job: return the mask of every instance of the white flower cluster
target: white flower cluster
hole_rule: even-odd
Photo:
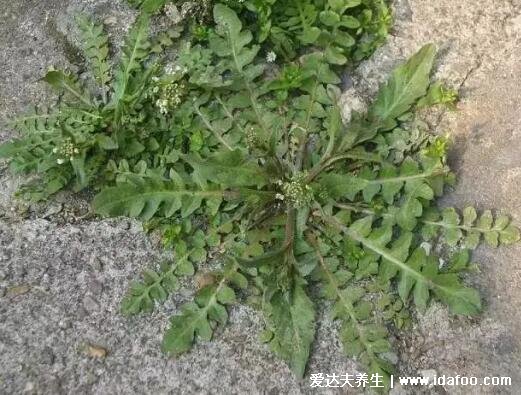
[[[281,185],[282,193],[277,193],[275,197],[278,200],[286,201],[290,204],[297,208],[309,206],[312,202],[314,198],[314,193],[312,188],[307,184],[306,179],[307,178],[305,173],[300,173],[294,176],[293,176],[291,180],[286,182],[279,180],[277,184]]]
[[[156,76],[153,80],[156,84],[152,90],[154,97],[156,97],[155,104],[161,113],[161,114],[166,115],[176,108],[182,103],[182,99],[186,93],[187,88],[185,83],[181,81],[175,82],[165,83],[161,83]]]
[[[64,164],[68,160],[73,161],[75,155],[79,154],[79,148],[75,147],[71,139],[67,138],[60,146],[53,148],[52,152],[60,157],[56,160],[58,164]]]
[[[254,127],[251,126],[246,129],[246,142],[249,147],[252,148],[256,147],[259,143],[259,139],[257,133],[254,128]]]
[[[266,60],[268,63],[272,63],[276,61],[277,57],[276,53],[272,51],[269,51],[266,56]]]

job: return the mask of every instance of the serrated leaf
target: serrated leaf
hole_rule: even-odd
[[[116,124],[119,123],[126,106],[125,96],[129,93],[132,79],[138,71],[142,71],[142,65],[144,61],[150,54],[148,50],[150,46],[148,39],[149,25],[149,17],[146,13],[139,16],[135,23],[131,28],[122,50],[122,58],[115,74],[114,89],[114,93],[111,103],[111,107],[114,108]]]
[[[456,275],[452,274],[441,274],[434,280],[438,286],[434,288],[434,291],[440,300],[441,300],[448,305],[452,313],[456,314],[471,315],[477,315],[481,310],[481,299],[477,290],[471,288],[463,287],[460,283]]]
[[[393,258],[397,259],[401,261],[405,261],[409,255],[409,252],[413,237],[413,234],[410,232],[402,232],[398,238],[394,241],[389,249],[389,252]],[[382,281],[385,282],[393,278],[397,273],[399,269],[395,264],[388,259],[383,259],[379,271],[379,276]],[[373,245],[379,245],[373,242]]]
[[[229,260],[226,264],[221,279],[218,284],[211,284],[200,289],[195,298],[195,302],[188,303],[182,309],[181,314],[175,316],[171,318],[171,326],[165,334],[162,345],[163,352],[177,355],[187,351],[192,347],[197,338],[204,341],[209,341],[212,337],[217,324],[225,325],[228,319],[228,314],[226,309],[222,304],[229,304],[235,302],[235,292],[227,285],[230,280],[232,275],[237,273],[237,263],[233,260]]]
[[[271,349],[288,363],[293,372],[299,377],[303,377],[308,359],[311,345],[314,338],[315,330],[315,310],[314,306],[301,285],[296,285],[289,296],[280,292],[274,295],[270,303],[270,312],[268,317],[271,329],[273,333],[273,338],[270,342]]]
[[[358,220],[351,224],[350,229],[365,237],[366,236],[368,236],[371,231],[374,218],[371,216],[367,216],[363,218],[359,220]]]
[[[197,171],[199,175],[205,179],[221,184],[227,187],[256,186],[261,187],[268,183],[269,177],[262,168],[253,162],[249,162],[242,152],[236,150],[219,153],[212,156],[213,157],[202,160],[193,157],[185,156],[185,160]]]
[[[164,302],[170,293],[178,289],[178,276],[193,275],[193,266],[191,271],[186,269],[186,262],[181,261],[176,263],[163,263],[160,271],[156,271],[149,269],[144,270],[142,274],[143,282],[134,282],[127,293],[122,302],[121,310],[124,315],[133,315],[142,312],[148,312],[153,309],[155,301]]]
[[[476,220],[477,218],[477,213],[475,209],[476,208],[469,206],[471,207],[466,207],[463,211],[463,224],[466,226],[472,226]]]
[[[351,201],[353,201],[356,195],[368,185],[368,181],[359,177],[348,175],[341,175],[333,173],[324,174],[320,179],[320,183],[328,192],[331,197],[336,199],[344,197]]]
[[[451,258],[450,263],[447,270],[454,273],[460,272],[464,270],[468,267],[470,260],[470,254],[469,250],[465,249],[455,253]]]
[[[430,200],[434,199],[434,193],[431,187],[423,181],[419,180],[406,182],[406,193],[402,204],[396,217],[397,222],[404,230],[412,231],[415,227],[417,223],[417,218],[421,216],[423,212],[423,207],[421,199]]]
[[[236,298],[235,291],[231,288],[227,286],[223,286],[219,291],[217,294],[217,299],[220,303],[225,304],[232,304],[236,302]]]
[[[429,298],[426,294],[425,285],[434,292],[437,297],[449,306],[454,313],[471,315],[479,312],[481,307],[479,295],[475,290],[464,287],[460,282],[456,274],[442,274],[438,273],[437,265],[428,262],[424,264],[420,262],[425,255],[423,248],[419,248],[415,250],[414,259],[407,262],[392,255],[391,251],[387,248],[381,247],[354,231],[336,222],[334,222],[348,237],[360,243],[366,248],[379,255],[401,272],[401,278],[399,286],[399,293],[405,300],[413,286],[419,283],[421,288],[417,296],[420,307],[424,307],[426,298]],[[432,255],[429,259],[435,258]]]
[[[58,91],[69,94],[69,95],[88,107],[92,106],[91,100],[89,96],[84,89],[78,82],[76,78],[71,75],[59,70],[52,70],[47,73],[43,79],[46,82]]]
[[[211,328],[208,321],[206,308],[200,308],[196,303],[190,303],[182,307],[182,315],[174,316],[171,320],[171,326],[165,334],[162,345],[163,352],[171,353],[176,355],[181,354],[191,349],[197,333],[203,338],[208,338],[211,332]]]
[[[392,370],[392,366],[382,364],[378,354],[389,351],[391,347],[389,342],[386,338],[388,334],[384,327],[364,322],[372,317],[373,309],[373,303],[363,299],[367,291],[361,287],[348,286],[344,288],[342,276],[342,270],[336,270],[328,265],[319,251],[319,243],[310,238],[310,242],[314,247],[318,258],[321,271],[321,284],[323,288],[334,302],[331,314],[332,319],[337,319],[341,321],[340,340],[347,355],[362,360],[369,370],[377,369],[386,376]]]
[[[86,16],[81,16],[77,18],[78,25],[81,31],[83,40],[82,41],[83,47],[86,57],[89,61],[95,80],[101,85],[104,91],[111,78],[110,73],[110,66],[108,62],[109,47],[108,46],[108,36],[104,33],[102,24],[97,24]]]
[[[180,210],[183,217],[186,217],[192,213],[201,206],[203,199],[219,196],[224,196],[224,191],[212,191],[190,190],[183,187],[179,187],[174,183],[169,183],[150,180],[141,180],[135,183],[127,183],[121,184],[115,187],[107,188],[100,192],[94,199],[92,205],[95,212],[100,215],[109,216],[123,216],[138,217],[146,220],[152,218],[156,213],[160,212],[162,216],[169,217]]]
[[[424,47],[404,64],[395,69],[387,84],[381,89],[375,102],[370,109],[369,114],[377,128],[390,129],[396,125],[395,119],[409,110],[415,102],[426,94],[429,84],[429,78],[433,65],[436,50],[434,45],[430,44]]]
[[[474,249],[478,246],[482,235],[486,243],[492,247],[497,247],[501,244],[508,245],[519,241],[520,237],[519,229],[510,223],[510,219],[507,216],[501,215],[494,220],[494,216],[490,210],[484,211],[482,215],[478,216],[474,208],[468,207],[463,211],[463,223],[460,225],[460,216],[454,208],[447,208],[442,211],[442,219],[438,221],[423,220],[430,227],[436,229],[441,229],[446,241],[450,245],[455,245],[462,239],[465,248]]]

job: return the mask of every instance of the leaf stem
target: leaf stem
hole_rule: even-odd
[[[324,171],[325,171],[337,162],[348,159],[359,160],[365,160],[380,163],[384,162],[379,158],[375,156],[373,157],[369,154],[364,155],[360,153],[353,152],[351,153],[347,153],[328,158],[324,158],[312,169],[307,178],[307,182],[312,182],[319,175]]]
[[[482,233],[487,233],[496,232],[501,233],[501,230],[493,229],[488,229],[477,227],[468,226],[462,225],[449,224],[442,222],[436,221],[432,221],[424,220],[420,219],[420,223],[421,222],[427,225],[442,227],[448,229],[458,229],[463,230],[467,232],[471,232],[476,231]],[[340,203],[336,203],[334,206],[341,209],[345,210],[352,211],[370,215],[377,215],[382,217],[386,217],[390,218],[393,215],[386,213],[379,213],[367,207],[366,208],[354,205]]]
[[[477,231],[481,233],[489,233],[494,232],[501,233],[501,230],[493,229],[494,228],[488,229],[486,229],[478,227],[474,227],[462,225],[448,224],[449,223],[431,221],[423,220],[422,222],[427,225],[430,225],[442,227],[448,229],[459,229],[464,230],[468,232]]]
[[[318,79],[316,79],[313,86],[310,97],[310,104],[306,112],[305,124],[303,128],[304,134],[296,161],[296,167],[297,171],[301,170],[303,165],[309,134],[309,126],[314,105],[319,84]]]
[[[423,179],[436,176],[445,174],[447,172],[443,169],[436,169],[438,170],[433,170],[413,175],[405,176],[392,177],[388,178],[383,178],[371,180],[367,180],[369,185],[380,184],[393,183],[404,182],[419,179]]]

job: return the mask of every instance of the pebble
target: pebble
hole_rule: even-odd
[[[107,350],[103,347],[97,345],[93,345],[89,344],[87,347],[87,351],[86,349],[88,355],[94,358],[105,358],[107,354]]]

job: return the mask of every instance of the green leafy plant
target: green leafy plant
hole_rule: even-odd
[[[61,95],[58,106],[48,111],[37,110],[33,113],[15,120],[11,125],[21,133],[21,137],[0,147],[0,157],[11,157],[11,167],[14,173],[35,174],[20,191],[33,200],[41,200],[72,184],[76,192],[92,185],[103,184],[112,177],[106,163],[126,163],[135,166],[141,165],[139,154],[148,149],[147,156],[159,146],[154,134],[160,136],[165,117],[159,112],[152,111],[160,104],[173,105],[170,101],[183,94],[181,89],[174,90],[160,89],[163,83],[173,87],[176,83],[155,77],[161,61],[157,55],[168,46],[173,44],[172,38],[180,36],[178,30],[170,30],[150,39],[148,34],[149,18],[142,14],[131,29],[122,51],[121,59],[113,68],[110,62],[108,40],[102,26],[97,24],[85,17],[78,17],[78,25],[82,35],[85,58],[90,67],[92,81],[81,81],[72,74],[61,70],[50,70],[43,79]]]
[[[367,14],[365,7],[384,4],[357,0],[298,2],[283,8],[277,1],[247,1],[232,8],[216,1],[212,24],[204,37],[188,34],[180,38],[174,61],[160,55],[175,35],[148,40],[148,16],[140,17],[128,37],[118,68],[108,67],[107,41],[100,27],[87,20],[79,21],[86,38],[85,53],[99,87],[94,93],[84,89],[77,79],[64,72],[50,71],[44,79],[65,94],[57,110],[19,119],[14,123],[25,135],[0,147],[0,154],[9,158],[14,171],[40,175],[36,182],[24,188],[42,199],[68,185],[97,190],[92,209],[101,216],[127,216],[141,218],[149,228],[162,230],[165,248],[172,248],[174,259],[155,270],[146,270],[141,281],[132,284],[121,309],[127,315],[150,311],[177,289],[181,277],[194,275],[197,291],[193,301],[181,306],[163,340],[163,351],[175,355],[188,351],[199,340],[211,340],[218,325],[226,325],[229,306],[243,300],[263,313],[267,325],[260,338],[300,376],[304,375],[315,332],[317,305],[322,304],[340,324],[339,335],[345,354],[358,360],[367,371],[387,379],[393,368],[389,356],[392,346],[389,328],[407,328],[413,310],[424,311],[432,298],[445,303],[454,314],[475,315],[482,309],[478,292],[465,285],[463,275],[471,270],[469,250],[476,248],[482,238],[493,247],[519,241],[519,231],[506,216],[465,208],[461,216],[455,208],[437,208],[436,199],[456,180],[446,162],[448,140],[426,133],[415,111],[419,107],[453,102],[439,83],[431,84],[430,75],[436,52],[433,45],[427,45],[395,70],[365,113],[354,113],[351,120],[343,120],[337,104],[340,92],[339,66],[367,55],[379,40],[346,41],[349,29],[362,29],[348,12]],[[283,57],[267,59],[263,49],[267,42],[276,43],[277,26],[284,26],[287,36]],[[450,246],[445,266],[430,246],[439,242]],[[252,30],[245,28],[249,11],[256,15]],[[346,39],[331,41],[332,36]]]
[[[293,60],[311,47],[322,48],[328,62],[335,65],[342,65],[362,60],[372,54],[376,48],[384,42],[390,28],[392,20],[388,4],[383,0],[291,0],[287,2],[276,0],[224,0],[220,1],[206,0],[200,2],[185,0],[128,0],[131,5],[150,13],[158,12],[167,4],[178,7],[183,16],[193,16],[198,24],[209,13],[214,4],[221,3],[233,9],[241,19],[251,25],[251,31],[256,34],[256,40],[287,61]],[[205,31],[205,27],[197,26],[196,30]]]

